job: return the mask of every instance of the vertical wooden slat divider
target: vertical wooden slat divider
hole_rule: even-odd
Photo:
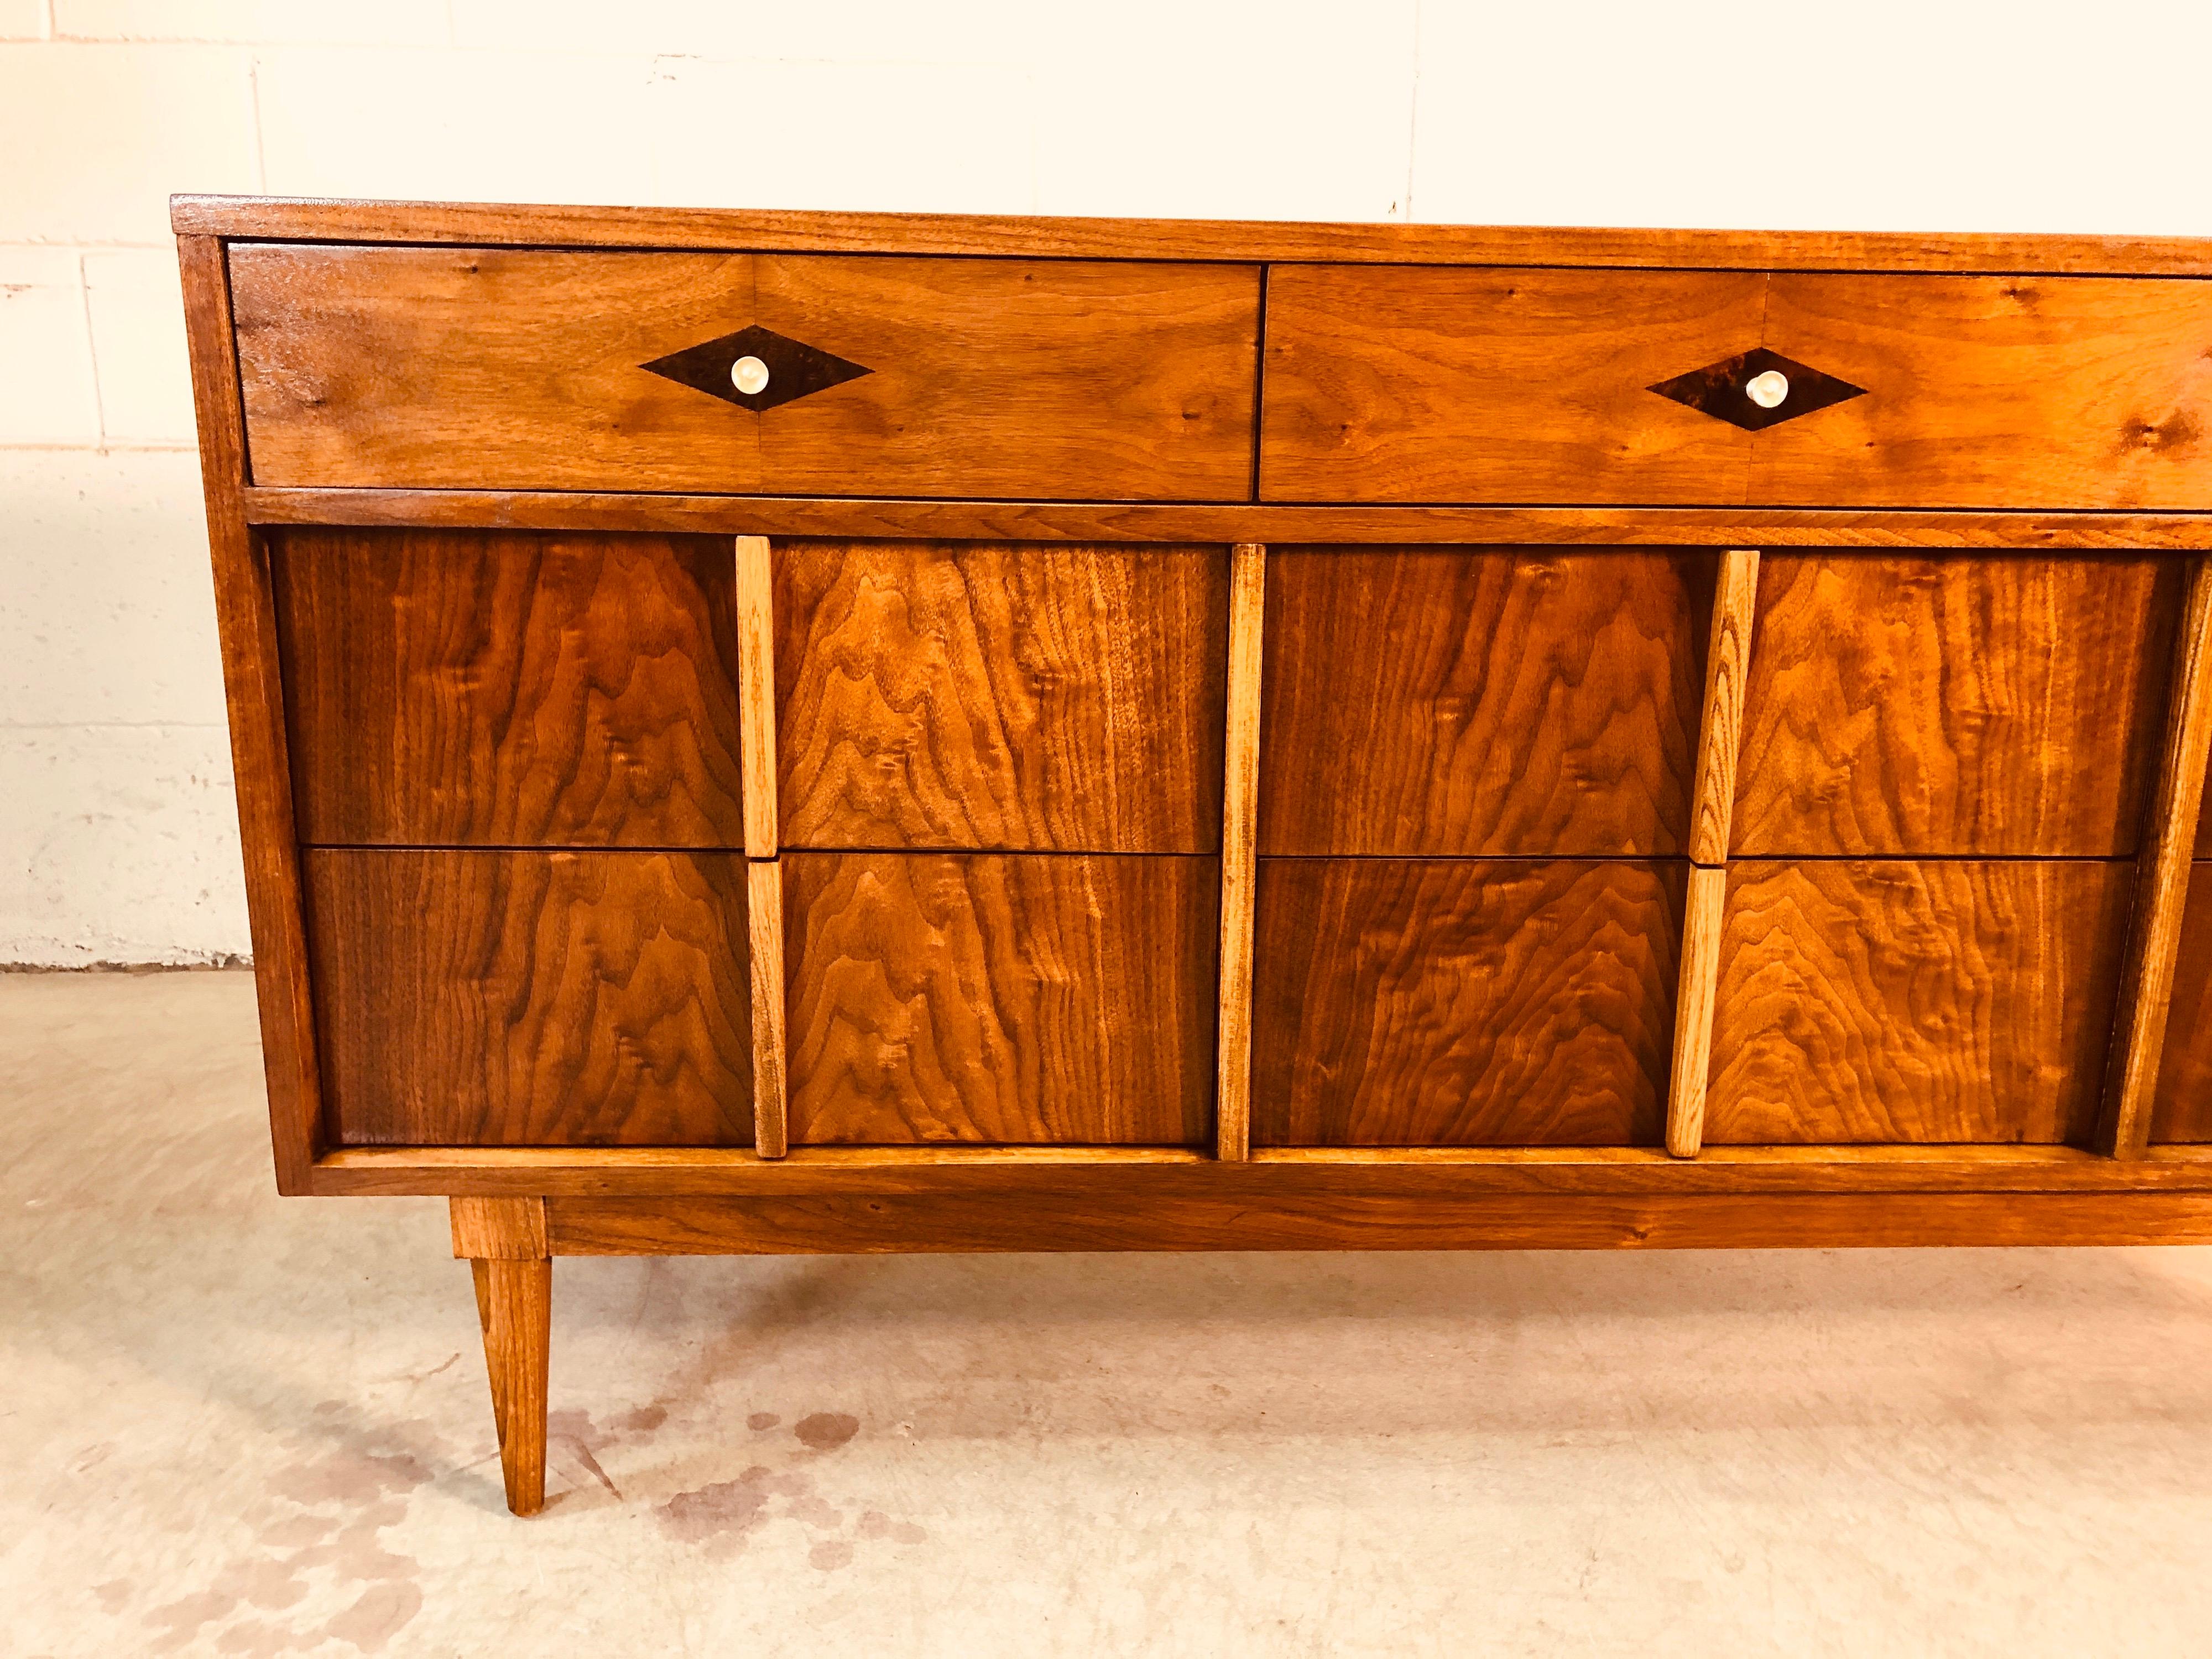
[[[745,852],[752,860],[775,857],[779,838],[775,730],[772,577],[769,544],[765,537],[742,536],[736,540],[736,592],[740,659],[739,708]]]
[[[2212,559],[2191,559],[2160,772],[2137,860],[2133,918],[2116,1011],[2112,1053],[2108,1064],[2099,1146],[2117,1158],[2141,1158],[2147,1149],[2153,1099],[2160,1065],[2209,757],[2212,759]]]
[[[1231,597],[1227,661],[1225,761],[1220,866],[1221,881],[1216,1157],[1238,1162],[1249,1158],[1250,1133],[1251,1012],[1256,819],[1265,581],[1265,549],[1258,544],[1237,544],[1231,549]]]
[[[184,236],[178,239],[184,299],[189,319],[190,358],[231,739],[276,1182],[282,1194],[306,1194],[325,1136],[304,925],[300,860],[292,792],[272,578],[265,541],[247,526],[243,505],[248,467],[225,247],[212,236]]]
[[[1701,1148],[1732,815],[1741,745],[1744,695],[1756,605],[1759,556],[1757,550],[1731,550],[1722,554],[1717,572],[1695,769],[1688,854],[1690,860],[1666,1127],[1666,1147],[1676,1158],[1695,1158]]]
[[[783,927],[779,839],[771,554],[768,538],[744,535],[735,538],[736,581],[740,664],[739,706],[749,928],[750,1017],[754,1079],[755,1150],[763,1158],[782,1158],[787,1151],[787,1097],[785,1075]]]

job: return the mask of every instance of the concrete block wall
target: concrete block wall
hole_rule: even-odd
[[[1863,0],[1850,8],[1764,0],[1592,0],[1571,7],[1475,0],[1124,0],[1085,5],[968,0],[0,0],[0,965],[216,962],[248,951],[167,198],[174,190],[718,205],[1531,222],[2212,233],[2199,78],[2212,53],[2212,8],[2195,0],[2041,9],[1997,0]]]

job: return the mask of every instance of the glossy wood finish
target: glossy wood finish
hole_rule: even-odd
[[[1641,503],[2205,509],[2212,501],[2212,290],[2200,282],[2046,277],[1442,270],[1338,264],[1288,268],[1270,272],[1261,495],[1266,501]],[[1650,387],[1762,346],[1865,392],[1753,433],[1651,393]]]
[[[171,197],[172,228],[180,234],[338,241],[806,251],[1094,259],[1148,258],[1672,267],[2000,271],[2025,270],[2212,276],[2212,240],[2182,237],[1856,232],[1796,232],[1054,217],[654,207],[430,203],[187,193]]]
[[[2179,568],[2145,557],[1869,559],[1847,555],[1770,554],[1762,565],[1732,840],[1737,856],[1862,854],[2097,856],[2132,854],[2157,757],[2181,585]]]
[[[1122,1191],[1073,1183],[1040,1190],[1018,1207],[997,1196],[556,1200],[550,1206],[556,1251],[570,1255],[1267,1249],[1795,1249],[1964,1245],[2128,1245],[2212,1243],[2212,1195],[2188,1193],[2044,1195],[2027,1204],[2005,1193],[1803,1197],[1666,1194],[1638,1198],[1504,1197],[1456,1202],[1435,1198],[1365,1202],[1331,1189],[1266,1204],[1249,1197],[1151,1194],[1139,1207]]]
[[[1614,862],[1264,859],[1260,867],[1254,1001],[1253,1137],[1256,1145],[1425,1146],[1656,1144],[1661,1135],[1683,899],[1683,866]]]
[[[240,507],[246,472],[233,320],[222,246],[204,236],[179,240],[179,250],[243,860],[249,927],[257,963],[256,987],[276,1184],[283,1194],[305,1193],[325,1139],[302,911],[302,889],[283,706],[283,673],[267,545],[248,526]]]
[[[1306,265],[1270,269],[1259,498],[1267,501],[1717,503],[1745,500],[1752,434],[1652,394],[1649,386],[1757,343],[1765,278],[1749,272],[1654,272],[1632,277],[1596,271]]]
[[[1688,854],[1693,863],[1714,866],[1726,862],[1731,836],[1737,774],[1741,750],[1744,699],[1756,612],[1760,554],[1755,550],[1730,550],[1721,557],[1707,641],[1704,695],[1697,742]]]
[[[1767,286],[1763,343],[1867,389],[1867,395],[1771,428],[1757,438],[1748,501],[1780,504],[2194,509],[2212,508],[2212,286],[2199,281],[2153,281],[2053,276],[1776,275]]]
[[[1368,1204],[1507,1194],[1536,1195],[2000,1194],[2024,1197],[2056,1194],[2212,1193],[2212,1147],[2155,1145],[2143,1160],[2118,1160],[2081,1148],[2047,1145],[1892,1145],[1707,1146],[1695,1161],[1677,1160],[1659,1146],[1258,1148],[1246,1162],[1219,1162],[1205,1151],[1178,1147],[937,1146],[796,1148],[786,1161],[762,1162],[745,1149],[350,1148],[331,1151],[315,1166],[318,1193],[356,1196],[424,1192],[600,1197],[994,1194],[1018,1202],[1069,1176],[1123,1190],[1133,1206],[1165,1194],[1258,1202],[1325,1190]]]
[[[771,549],[766,537],[739,536],[734,544],[744,774],[744,848],[750,858],[772,858],[777,850],[779,810],[777,793],[774,594]]]
[[[2122,861],[1737,862],[1729,870],[1705,1128],[1707,1145],[1883,1141],[2087,1143],[2094,1127],[2135,871]]]
[[[1197,499],[1244,495],[1250,472],[1258,275],[1256,266],[828,258],[767,254],[623,253],[238,244],[230,250],[246,417],[256,483],[369,485]],[[763,412],[747,410],[642,369],[646,362],[754,325],[868,368],[869,374]]]
[[[1217,1030],[1216,1154],[1226,1162],[1242,1160],[1249,1155],[1251,1134],[1252,1015],[1256,872],[1257,793],[1260,767],[1267,552],[1260,544],[1241,544],[1231,549],[1224,772],[1219,911],[1219,984]]]
[[[781,844],[829,848],[966,848],[1106,852],[1213,852],[1219,847],[1228,566],[1220,547],[1123,549],[981,544],[786,541],[773,556]]]
[[[749,941],[749,981],[756,1152],[764,1159],[785,1157],[789,1145],[784,981],[785,975],[782,870],[777,860],[748,861],[746,870]]]
[[[867,496],[804,499],[731,495],[467,489],[410,490],[250,487],[242,491],[248,523],[615,530],[909,538],[937,537],[1034,541],[1382,544],[1520,544],[1731,548],[1737,546],[2008,550],[2212,550],[2212,515],[2184,514],[2022,513],[1747,507],[1520,507],[1370,505],[1359,507],[901,500]]]
[[[1725,868],[1693,866],[1688,872],[1665,1121],[1665,1144],[1671,1155],[1686,1158],[1697,1157],[1702,1146],[1728,880]]]
[[[2190,567],[2163,750],[2137,873],[2134,913],[2122,975],[2099,1145],[2118,1158],[2141,1158],[2149,1138],[2191,879],[2191,852],[2197,842],[2208,761],[2212,763],[2212,562],[2197,560]]]
[[[1678,853],[1686,839],[1714,561],[1703,555],[1303,548],[1271,550],[1260,810],[1260,850],[1269,854],[1594,856]]]
[[[782,858],[792,1144],[957,1142],[1201,1143],[1211,1137],[1218,864],[1212,858],[788,853]]]
[[[2200,861],[2193,865],[2179,927],[2168,1003],[2169,1020],[2161,1050],[2148,1123],[2149,1156],[2155,1157],[2160,1143],[2197,1144],[2212,1142],[2212,863]]]
[[[378,850],[311,852],[307,860],[310,949],[333,1138],[343,1144],[744,1146],[753,1139],[744,861],[720,854]]]
[[[506,1498],[510,1512],[520,1517],[536,1514],[544,1507],[550,1325],[550,1257],[528,1261],[471,1259],[471,1265],[484,1349]]]
[[[272,556],[276,620],[287,670],[287,708],[301,839],[323,844],[738,846],[743,839],[737,654],[728,542],[716,538],[508,532],[300,529],[283,532]]]

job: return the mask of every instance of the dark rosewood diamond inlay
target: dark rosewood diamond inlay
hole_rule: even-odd
[[[1865,390],[1762,347],[1651,386],[1648,390],[1747,430],[1759,431],[1865,394]],[[1770,408],[1753,399],[1751,383],[1771,373],[1786,378],[1787,392]]]
[[[872,372],[868,368],[756,325],[641,365],[644,369],[746,409],[761,412]],[[733,377],[733,367],[746,358],[757,359],[767,369],[766,381],[755,392],[743,391]]]

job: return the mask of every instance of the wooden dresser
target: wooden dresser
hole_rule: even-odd
[[[542,1503],[550,1256],[562,1254],[2119,1243],[2212,1241],[2212,876],[2191,888],[2212,731],[2212,241],[1273,225],[177,199],[280,1190],[450,1195],[456,1253],[472,1262],[512,1507]]]

